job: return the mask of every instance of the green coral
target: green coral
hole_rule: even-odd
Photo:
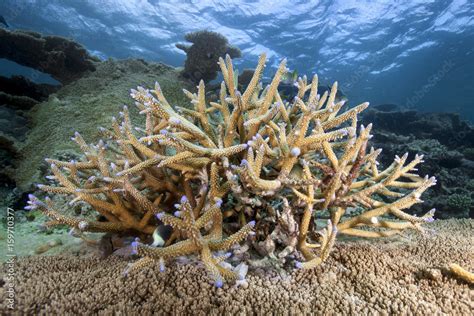
[[[468,147],[470,148],[467,148],[463,150],[463,154],[467,159],[474,160],[474,148]]]
[[[449,207],[460,210],[462,210],[466,209],[470,207],[472,203],[472,198],[469,196],[465,194],[460,194],[456,193],[448,197],[447,203]]]
[[[467,182],[466,187],[467,189],[471,191],[474,191],[474,179],[471,179]]]

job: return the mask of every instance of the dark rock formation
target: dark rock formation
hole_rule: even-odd
[[[0,107],[5,106],[15,110],[20,110],[22,111],[31,109],[36,104],[46,100],[50,94],[56,92],[60,87],[56,85],[42,84],[38,84],[22,76],[12,76],[11,78],[0,76]],[[0,127],[0,132],[4,129]]]
[[[82,76],[84,72],[95,70],[94,62],[98,60],[90,55],[85,48],[73,41],[68,39],[56,36],[44,36],[36,32],[24,31],[11,31],[0,28],[0,58],[4,58],[51,75],[55,79],[66,85]]]
[[[229,54],[231,58],[236,58],[241,56],[241,53],[239,49],[228,44],[228,40],[222,35],[218,33],[209,31],[199,31],[186,34],[185,37],[186,41],[191,42],[193,45],[176,44],[176,47],[186,52],[187,56],[183,73],[183,76],[197,83],[202,79],[207,83],[208,82],[216,78],[219,70],[219,65],[217,64],[219,57],[225,57],[226,54]]]
[[[43,101],[47,99],[50,94],[56,92],[59,87],[55,85],[45,84],[37,84],[26,78],[22,76],[18,76],[6,77],[0,76],[0,90],[6,94],[17,96],[25,96],[33,99],[37,101]]]

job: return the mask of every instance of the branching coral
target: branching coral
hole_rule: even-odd
[[[162,271],[164,268],[164,260],[197,252],[199,253],[202,260],[214,280],[217,287],[221,287],[223,283],[223,279],[232,280],[246,276],[239,273],[239,269],[232,271],[221,263],[232,254],[226,253],[219,256],[213,256],[211,251],[227,251],[233,245],[238,243],[247,237],[256,222],[251,222],[244,226],[237,232],[226,238],[222,238],[222,215],[221,208],[222,200],[218,199],[213,206],[206,202],[206,195],[202,195],[201,199],[194,209],[186,196],[182,197],[177,211],[172,215],[161,213],[157,214],[157,218],[164,223],[169,225],[175,229],[175,232],[180,232],[188,238],[167,247],[159,248],[141,244],[137,241],[132,244],[134,253],[144,257],[132,265],[127,272],[139,268],[156,260],[160,262]],[[210,224],[209,234],[205,236],[201,235],[201,230]],[[207,209],[202,210],[206,204]]]
[[[48,193],[75,195],[73,202],[83,201],[91,205],[106,218],[108,222],[92,222],[65,217],[54,210],[50,202],[44,203],[32,196],[31,207],[38,207],[54,220],[51,224],[67,224],[83,231],[124,231],[143,236],[150,235],[160,224],[173,226],[173,234],[164,247],[153,247],[135,241],[133,248],[143,258],[130,267],[130,272],[156,261],[162,262],[180,255],[198,254],[218,285],[222,284],[222,278],[235,279],[238,275],[222,262],[226,255],[213,256],[212,251],[229,250],[231,245],[245,240],[255,225],[255,236],[248,239],[263,255],[277,255],[282,261],[297,250],[304,256],[304,262],[296,261],[298,268],[312,268],[327,259],[338,234],[366,237],[392,236],[408,228],[422,230],[421,223],[433,220],[433,210],[422,217],[413,216],[404,211],[421,200],[420,195],[437,181],[433,178],[417,176],[415,168],[424,158],[418,155],[408,163],[408,154],[396,158],[390,166],[380,171],[377,160],[380,150],[367,149],[372,125],[358,127],[357,116],[369,103],[363,103],[340,114],[344,101],[336,102],[337,83],[322,95],[318,95],[318,76],[314,76],[310,83],[306,77],[298,78],[298,95],[292,100],[283,100],[278,91],[279,82],[286,71],[286,59],[281,62],[270,84],[264,88],[261,82],[266,56],[262,55],[250,82],[243,93],[237,90],[235,71],[230,56],[218,59],[224,80],[221,85],[219,102],[206,102],[204,81],[199,82],[196,93],[183,90],[194,106],[190,108],[174,107],[168,103],[157,83],[152,91],[139,87],[130,94],[146,119],[145,129],[133,130],[126,106],[122,114],[122,123],[114,122],[111,130],[102,130],[109,140],[95,146],[87,145],[80,135],[73,137],[86,156],[80,161],[65,162],[49,160],[57,186],[39,186]],[[330,215],[325,226],[320,227],[314,215],[315,211],[327,211]],[[351,217],[348,210],[357,207],[362,214]]]

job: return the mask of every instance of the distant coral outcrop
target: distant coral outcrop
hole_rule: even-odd
[[[184,68],[183,75],[197,83],[202,79],[206,82],[208,82],[216,78],[219,68],[218,63],[219,57],[223,57],[227,54],[232,58],[242,57],[239,48],[229,45],[227,38],[217,32],[207,31],[198,31],[196,32],[187,33],[185,36],[186,41],[191,42],[193,45],[180,44],[182,43],[176,44],[176,47],[182,50],[186,53],[187,57]]]
[[[95,70],[94,62],[99,60],[95,57],[91,56],[83,46],[69,39],[57,36],[45,36],[37,32],[19,30],[11,31],[0,28],[0,58],[4,58],[25,66],[30,67],[39,71],[50,74],[53,78],[64,84],[70,83],[82,76],[84,72]]]

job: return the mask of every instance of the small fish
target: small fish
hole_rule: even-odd
[[[171,226],[162,224],[157,227],[153,233],[153,240],[154,240],[151,246],[156,247],[162,247],[165,243],[170,237],[173,231]]]
[[[297,70],[292,71],[294,72],[287,71],[289,72],[284,73],[282,76],[281,82],[287,84],[291,84],[289,85],[296,83],[298,78],[298,74]]]
[[[0,16],[0,23],[5,25],[6,27],[10,27],[9,26],[5,19],[1,14]]]

